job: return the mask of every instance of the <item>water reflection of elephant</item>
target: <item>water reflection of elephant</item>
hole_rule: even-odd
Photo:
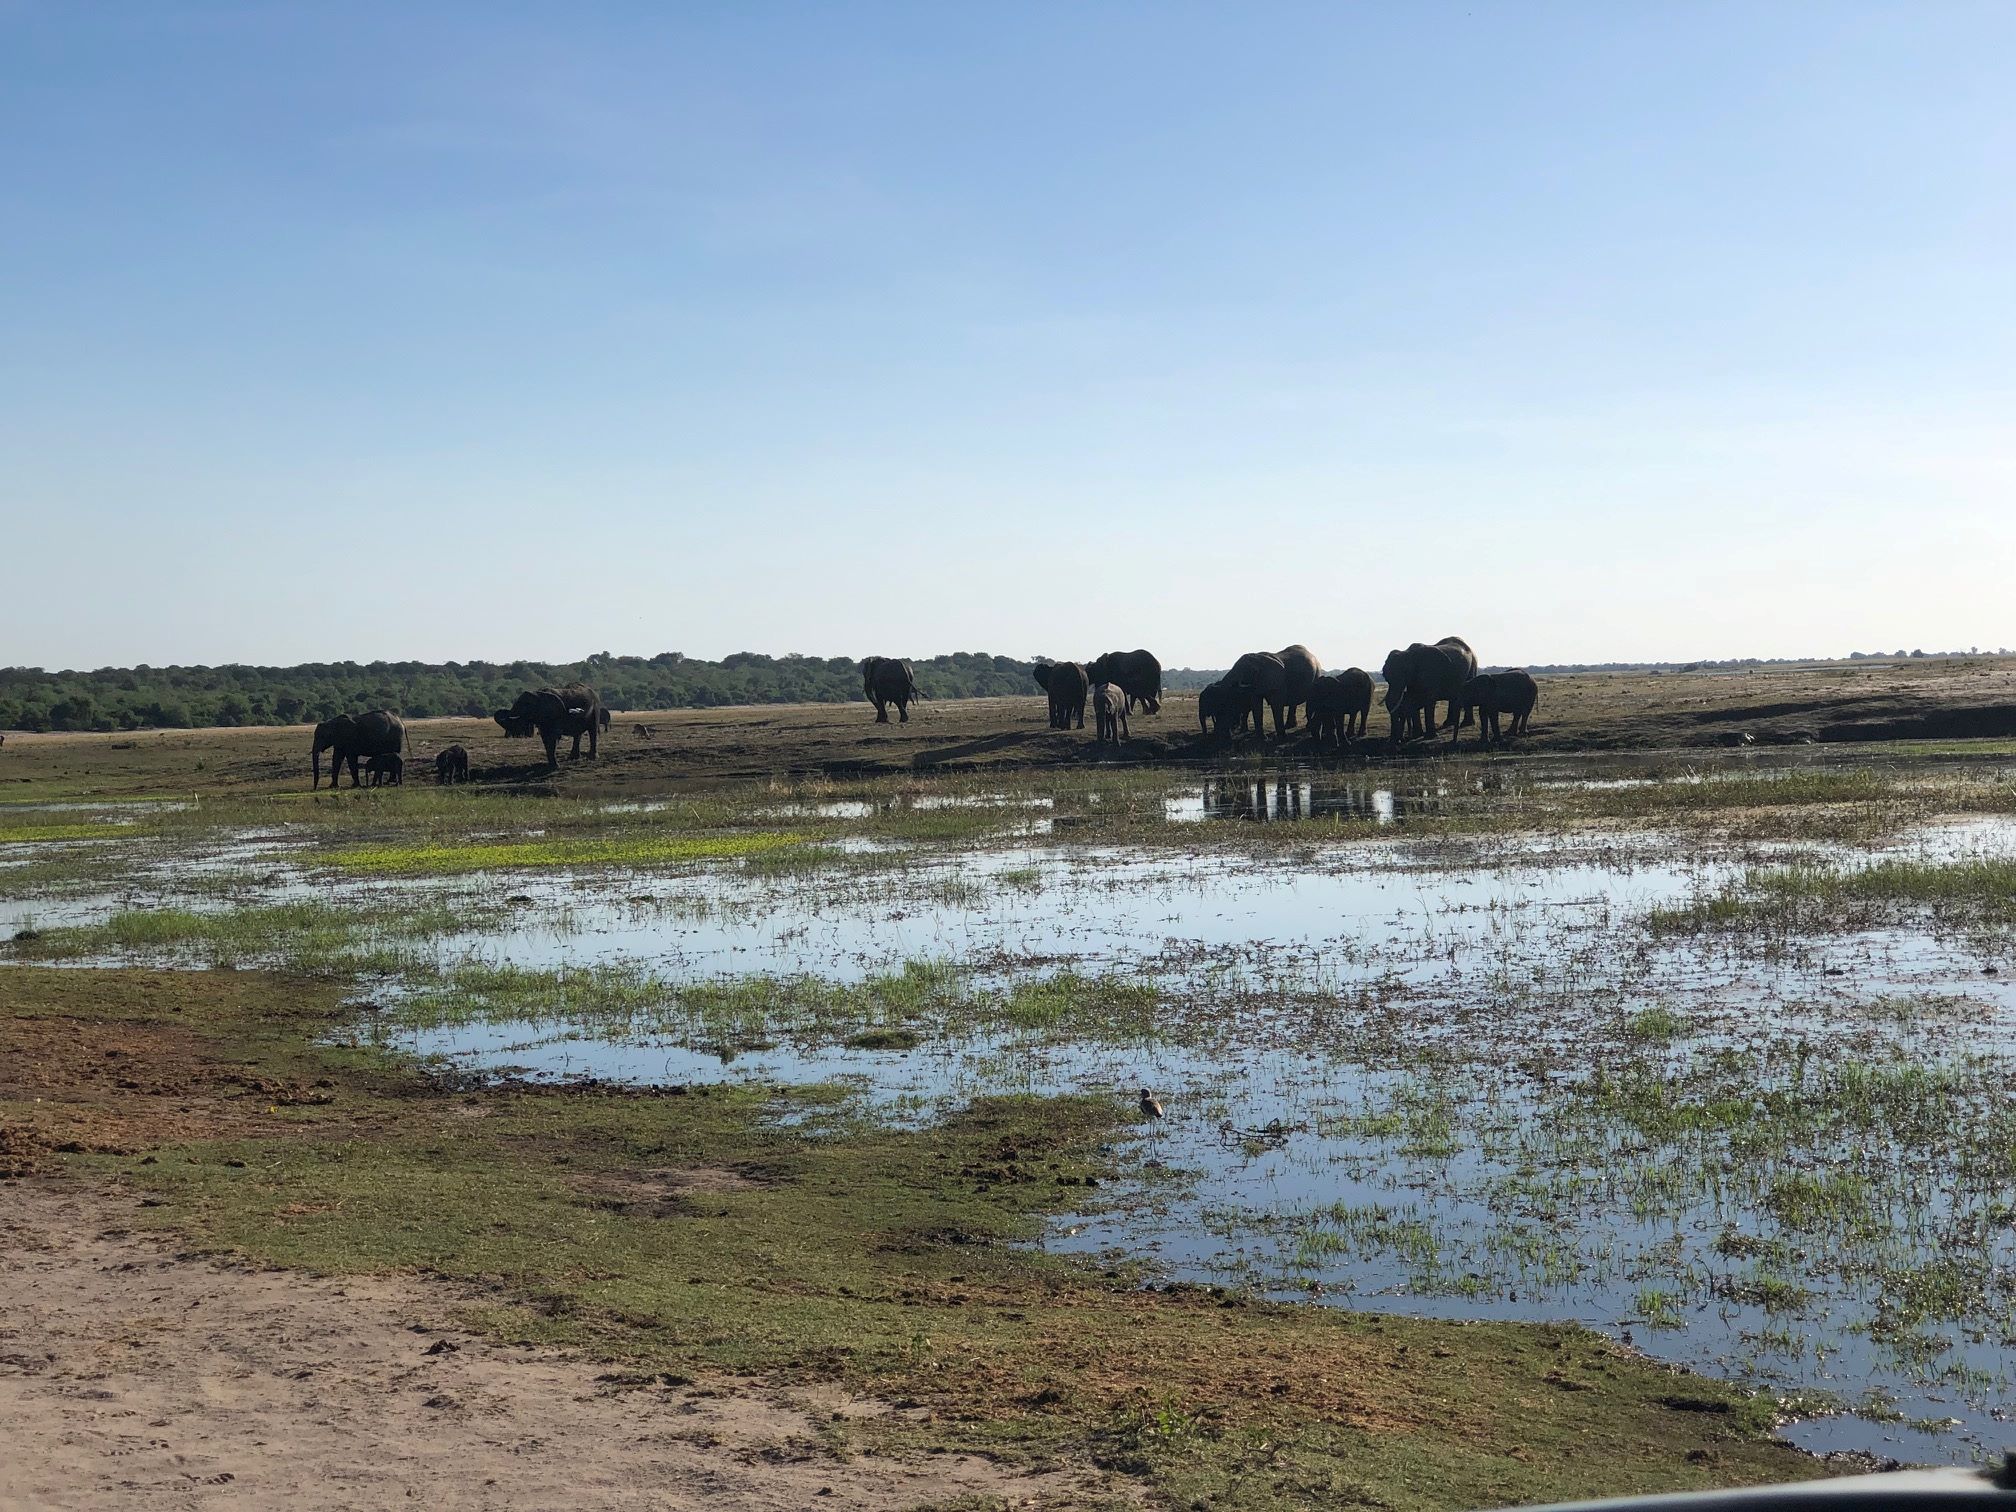
[[[1361,783],[1335,786],[1281,778],[1265,779],[1223,777],[1206,779],[1202,787],[1202,809],[1207,817],[1259,822],[1295,821],[1322,816],[1381,824],[1393,823],[1399,813],[1422,806],[1421,797],[1398,798],[1388,789]]]

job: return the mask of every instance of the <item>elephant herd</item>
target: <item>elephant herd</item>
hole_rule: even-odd
[[[1264,741],[1269,717],[1278,741],[1306,715],[1308,737],[1319,746],[1345,747],[1365,737],[1375,687],[1372,676],[1358,667],[1328,673],[1308,647],[1296,643],[1277,652],[1250,652],[1238,658],[1229,673],[1198,692],[1199,730],[1228,740],[1248,731]],[[1524,670],[1481,674],[1472,648],[1454,636],[1391,651],[1381,665],[1393,744],[1449,730],[1451,741],[1476,718],[1481,741],[1525,734],[1537,697],[1536,683]],[[1149,651],[1112,651],[1086,662],[1039,662],[1032,673],[1047,696],[1052,729],[1083,728],[1089,703],[1100,743],[1117,743],[1130,737],[1130,715],[1161,711],[1162,665]],[[312,787],[320,787],[322,753],[330,752],[332,789],[347,764],[355,788],[367,773],[372,786],[401,783],[410,743],[402,720],[387,710],[340,716],[316,725],[311,750]],[[549,767],[557,767],[559,740],[571,737],[571,757],[579,759],[584,735],[592,760],[612,718],[595,689],[582,684],[526,691],[492,717],[507,737],[540,737]],[[890,707],[907,724],[909,704],[924,698],[908,661],[873,655],[862,662],[863,690],[880,723],[888,723]],[[436,780],[443,785],[469,781],[469,754],[457,744],[434,756]],[[639,735],[649,739],[656,727],[638,725]],[[1446,719],[1437,725],[1437,705],[1446,705]]]
[[[1048,696],[1050,727],[1055,729],[1082,728],[1088,700],[1094,709],[1096,738],[1103,743],[1116,743],[1129,736],[1128,718],[1138,706],[1151,714],[1159,713],[1161,694],[1161,665],[1148,650],[1109,652],[1084,664],[1073,662],[1038,663],[1031,671]]]
[[[1199,731],[1228,741],[1247,732],[1265,740],[1269,718],[1277,741],[1298,726],[1298,713],[1306,715],[1308,736],[1318,745],[1342,748],[1365,737],[1374,693],[1374,678],[1360,667],[1328,673],[1308,647],[1296,643],[1277,652],[1250,652],[1239,657],[1223,677],[1198,692]],[[1495,742],[1525,732],[1537,699],[1537,684],[1524,670],[1480,674],[1475,654],[1463,639],[1453,637],[1390,651],[1381,669],[1392,742],[1426,738],[1445,728],[1453,741],[1476,718],[1482,740]],[[1151,714],[1159,711],[1162,669],[1150,652],[1112,652],[1085,666],[1071,662],[1039,663],[1033,674],[1048,695],[1051,728],[1082,728],[1088,696],[1100,714],[1099,739],[1123,739],[1126,715],[1140,702]],[[1125,696],[1117,723],[1105,719],[1108,687]],[[1446,722],[1437,724],[1437,704],[1447,704]]]
[[[390,711],[376,710],[360,715],[341,715],[316,725],[311,750],[311,787],[319,788],[322,752],[331,751],[331,788],[338,786],[343,767],[349,766],[353,787],[360,786],[359,763],[373,786],[403,784],[405,757],[411,746],[402,720]],[[526,737],[536,734],[541,738],[549,767],[557,767],[557,744],[562,737],[572,736],[572,757],[579,757],[582,736],[588,737],[590,758],[597,754],[599,736],[609,728],[610,715],[594,689],[579,683],[564,687],[524,691],[510,708],[494,711],[493,718],[507,737]],[[436,782],[445,785],[468,782],[471,764],[466,748],[454,744],[435,754]]]

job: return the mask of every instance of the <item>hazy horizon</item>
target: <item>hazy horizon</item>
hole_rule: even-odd
[[[591,646],[629,654],[1059,654],[1145,643],[1170,666],[1223,667],[1242,650],[1302,641],[1340,665],[1455,632],[1494,664],[1720,659],[1999,645],[2010,640],[2016,350],[2015,114],[2006,106],[2016,10],[1991,4],[1393,6],[599,9],[166,3],[122,10],[0,0],[0,322],[0,494],[11,579],[0,601],[0,664],[54,668],[356,660],[573,660]]]

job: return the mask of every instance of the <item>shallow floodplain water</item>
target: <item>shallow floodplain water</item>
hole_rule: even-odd
[[[1597,830],[1460,845],[1409,843],[1406,823],[1449,799],[1451,784],[1224,774],[1162,797],[1171,826],[1350,817],[1388,838],[1260,851],[1142,848],[1095,855],[1064,833],[1027,824],[993,848],[917,857],[891,868],[769,875],[737,864],[664,873],[508,875],[453,884],[345,883],[374,896],[487,899],[483,924],[426,943],[443,969],[471,960],[586,978],[620,969],[672,984],[803,978],[858,984],[910,962],[952,962],[992,989],[1059,975],[1153,983],[1160,995],[1151,1026],[1126,1034],[939,1022],[911,1048],[859,1049],[788,1015],[734,1035],[671,1011],[610,1018],[500,1011],[421,1028],[402,1015],[411,982],[381,981],[355,1031],[475,1068],[651,1081],[852,1082],[896,1117],[921,1117],[985,1091],[1156,1090],[1169,1115],[1140,1129],[1149,1178],[1054,1226],[1052,1247],[1151,1258],[1173,1278],[1206,1279],[1320,1303],[1448,1316],[1578,1320],[1670,1361],[1858,1412],[1808,1417],[1787,1432],[1809,1448],[1867,1448],[1914,1460],[1963,1460],[2000,1445],[2016,1334],[2015,996],[2007,931],[1892,926],[1858,933],[1655,935],[1645,916],[1728,886],[1760,859],[1853,854],[1811,845],[1712,847]],[[1892,849],[1935,857],[2016,850],[2006,821],[1970,819],[1894,838]],[[262,896],[329,886],[271,834],[234,842],[259,862]],[[1037,781],[978,801],[1061,816]],[[821,817],[868,821],[873,803],[835,799]],[[66,904],[83,919],[109,894]]]

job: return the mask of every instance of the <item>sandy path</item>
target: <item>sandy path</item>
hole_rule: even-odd
[[[451,1284],[417,1280],[323,1280],[181,1257],[156,1236],[126,1232],[132,1198],[21,1181],[0,1184],[0,1508],[371,1508],[393,1506],[520,1508],[896,1509],[983,1493],[1019,1505],[1069,1505],[1092,1488],[1064,1475],[1020,1476],[982,1459],[947,1456],[912,1464],[876,1457],[837,1460],[813,1439],[813,1412],[884,1410],[835,1398],[791,1405],[750,1395],[708,1395],[680,1389],[610,1390],[593,1363],[485,1342],[439,1324],[466,1298]]]

